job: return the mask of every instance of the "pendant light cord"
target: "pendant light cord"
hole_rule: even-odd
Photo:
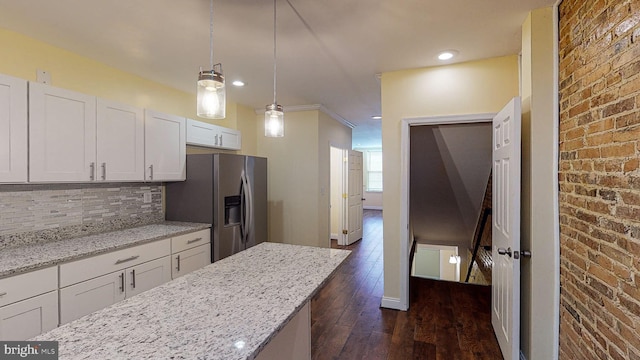
[[[277,72],[276,51],[276,13],[277,9],[276,4],[276,0],[274,0],[274,8],[273,25],[274,29],[273,36],[273,46],[274,44],[273,53],[274,62],[273,67],[274,71],[273,72],[274,76],[273,85],[273,91],[274,95],[273,104],[276,104],[276,76]]]
[[[214,65],[213,58],[213,0],[211,0],[210,3],[210,68],[213,72]]]

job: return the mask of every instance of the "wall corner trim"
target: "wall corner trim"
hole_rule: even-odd
[[[400,298],[399,298],[382,297],[381,303],[381,307],[391,309],[403,311],[407,311],[408,307],[402,305]]]

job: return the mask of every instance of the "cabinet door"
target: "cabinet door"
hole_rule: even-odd
[[[15,303],[6,306],[0,307],[0,339],[4,341],[23,341],[55,328],[58,324],[58,291],[53,291],[48,293]]]
[[[185,180],[186,174],[186,122],[185,118],[161,113],[145,109],[145,179],[151,181],[180,181]]]
[[[143,110],[135,107],[101,99],[97,99],[97,160],[98,172],[97,179],[101,181],[144,181],[144,123]]]
[[[125,297],[125,271],[121,271],[109,274],[60,289],[60,323],[64,324],[83,316],[106,307],[124,299]]]
[[[219,147],[224,149],[239,150],[241,149],[241,135],[240,131],[232,129],[226,128],[221,127],[219,131],[220,131],[220,136]]]
[[[29,180],[35,182],[77,182],[94,181],[96,174],[96,97],[86,95],[37,83],[29,82]]]
[[[177,253],[172,255],[172,266],[171,271],[173,279],[191,272],[211,264],[210,255],[211,255],[210,244],[206,244],[194,248]]]
[[[0,183],[18,183],[27,181],[27,156],[28,152],[27,145],[27,82],[24,80],[3,75],[0,75]]]
[[[210,147],[216,147],[219,140],[219,127],[215,125],[191,119],[187,119],[186,139],[186,144],[192,145]]]
[[[168,256],[126,269],[126,296],[127,298],[138,294],[160,285],[171,280],[171,261],[169,256]]]

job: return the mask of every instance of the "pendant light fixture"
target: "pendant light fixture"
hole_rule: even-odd
[[[274,0],[274,9],[273,26],[274,26],[273,39],[273,103],[266,106],[265,119],[265,137],[284,137],[284,115],[282,106],[277,104],[276,97],[276,81],[277,75],[276,48],[276,0]]]
[[[222,65],[219,63],[214,65],[213,60],[213,0],[210,0],[210,70],[204,70],[200,68],[197,85],[197,116],[212,119],[221,119],[225,118],[226,112],[226,96],[225,81],[222,72]]]

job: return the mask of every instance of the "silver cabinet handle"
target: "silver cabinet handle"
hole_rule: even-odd
[[[0,297],[3,297],[9,293],[6,292],[2,292],[1,294],[0,292]]]
[[[132,282],[131,284],[133,289],[135,289],[136,285],[135,284],[135,269],[132,269],[131,273],[132,277]]]
[[[512,255],[512,251],[510,247],[509,248],[505,250],[504,248],[498,248],[498,253],[501,255],[508,255],[510,258]]]
[[[102,169],[102,180],[106,180],[106,164],[104,161],[101,165]]]
[[[124,292],[125,290],[125,283],[124,276],[125,276],[124,272],[119,275],[120,279],[120,288],[121,292]]]
[[[220,135],[220,146],[223,146],[223,135]]]
[[[90,165],[90,180],[93,181],[95,180],[95,162],[91,162]]]
[[[216,134],[215,137],[215,145],[217,146],[219,142],[218,137],[219,139],[219,135]]]
[[[119,264],[134,260],[140,257],[139,255],[135,255],[128,258],[122,259],[118,259],[115,263],[115,264]]]
[[[200,237],[198,238],[192,239],[187,241],[187,244],[191,244],[202,240],[204,238]]]
[[[177,262],[177,265],[176,269],[179,273],[180,269],[180,256],[179,254],[176,258]]]
[[[149,166],[150,174],[149,179],[152,180],[153,180],[153,164],[152,164],[150,165]]]

